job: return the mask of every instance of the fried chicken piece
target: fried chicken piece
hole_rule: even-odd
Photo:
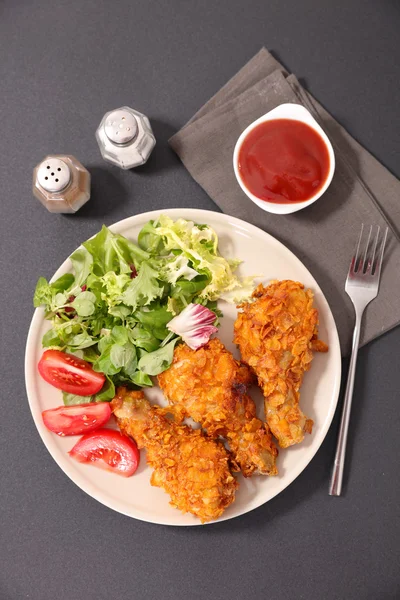
[[[304,434],[312,431],[313,421],[305,416],[299,407],[300,389],[304,374],[310,367],[314,351],[326,352],[329,346],[317,339],[318,329],[318,312],[313,306],[313,294],[311,290],[306,290],[301,283],[287,280],[272,282],[268,287],[258,286],[253,294],[254,302],[240,305],[241,310],[234,325],[235,334],[234,341],[239,347],[243,360],[254,370],[265,398],[265,410],[267,423],[282,448],[299,443],[304,439]]]
[[[212,339],[203,347],[195,351],[191,349],[185,344],[181,344],[175,349],[173,362],[170,368],[158,376],[159,384],[169,402],[176,406],[176,412],[192,418],[207,430],[208,435],[212,437],[222,436],[227,439],[237,468],[241,470],[245,477],[249,477],[255,472],[266,475],[276,475],[277,471],[275,462],[278,451],[273,442],[270,432],[256,416],[256,408],[254,402],[247,394],[247,386],[253,382],[254,377],[248,367],[236,360],[218,339]]]
[[[238,483],[231,473],[229,463],[229,453],[221,442],[209,438],[200,430],[195,430],[188,426],[178,424],[166,417],[166,410],[149,404],[142,391],[132,391],[120,386],[111,404],[121,432],[134,438],[139,448],[147,448],[147,462],[154,470],[151,479],[151,485],[164,488],[171,498],[171,505],[185,512],[190,512],[204,522],[217,519],[234,500]]]

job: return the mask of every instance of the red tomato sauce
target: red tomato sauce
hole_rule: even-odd
[[[313,128],[302,122],[289,119],[276,119],[261,123],[257,126],[245,137],[239,150],[238,159],[238,165],[241,178],[246,188],[259,199],[275,203],[286,203],[306,201],[315,195],[323,186],[328,176],[330,168],[330,160],[327,147],[323,139]]]

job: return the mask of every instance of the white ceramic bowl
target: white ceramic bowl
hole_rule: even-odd
[[[233,163],[235,175],[240,186],[246,195],[258,206],[262,209],[268,212],[278,214],[289,214],[300,210],[310,205],[320,198],[329,186],[333,176],[335,168],[335,158],[333,149],[329,139],[323,130],[308,110],[302,105],[287,103],[278,106],[250,124],[241,134],[236,143],[233,156]],[[330,164],[329,173],[323,186],[314,196],[307,200],[302,202],[295,202],[288,204],[282,204],[270,202],[262,200],[253,194],[245,185],[240,175],[238,164],[239,152],[241,146],[244,140],[251,131],[261,123],[276,119],[289,119],[303,122],[308,125],[318,133],[325,143],[328,151]]]

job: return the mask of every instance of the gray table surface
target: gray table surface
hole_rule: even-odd
[[[0,4],[0,63],[1,299],[2,416],[0,442],[0,599],[5,600],[151,599],[156,600],[238,599],[385,599],[400,597],[398,484],[400,371],[398,355],[400,329],[395,330],[360,351],[344,497],[339,499],[328,497],[328,482],[338,426],[338,415],[316,458],[291,486],[268,504],[235,520],[203,528],[169,528],[133,520],[111,511],[82,492],[62,473],[41,442],[28,409],[23,376],[24,345],[32,313],[31,295],[38,275],[50,276],[69,253],[102,226],[146,210],[171,207],[194,207],[217,210],[213,203],[193,181],[167,145],[167,138],[188,120],[196,110],[263,45],[274,51],[351,133],[399,177],[399,150],[400,8],[396,1],[240,0],[199,1],[77,0],[4,0]],[[149,114],[158,142],[152,161],[139,171],[124,172],[102,162],[93,134],[104,112],[126,103]],[[45,153],[73,153],[92,171],[92,201],[75,216],[49,215],[31,195],[31,170]]]

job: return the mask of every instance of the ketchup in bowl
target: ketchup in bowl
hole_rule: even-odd
[[[284,204],[307,201],[317,194],[324,185],[328,177],[330,169],[330,160],[327,146],[322,137],[310,126],[300,121],[291,119],[273,119],[262,122],[250,131],[241,144],[238,155],[238,167],[240,176],[245,187],[255,196],[262,200],[275,203]]]

